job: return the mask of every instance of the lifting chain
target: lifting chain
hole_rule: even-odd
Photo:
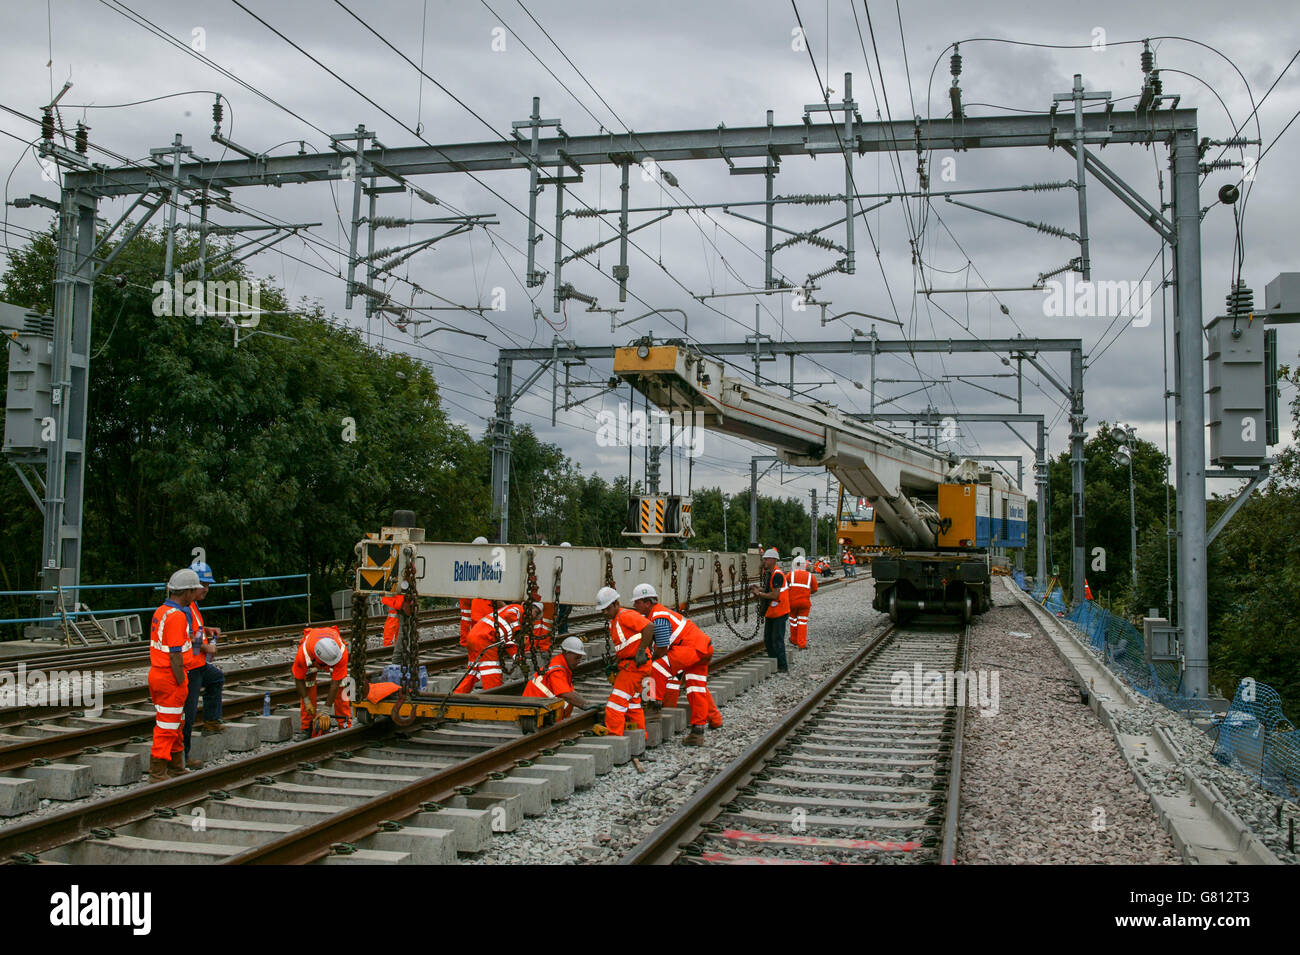
[[[367,672],[367,619],[366,608],[367,598],[354,586],[351,609],[352,627],[349,642],[349,665],[354,699],[364,699],[368,691]],[[354,581],[359,579],[358,568],[354,568]]]
[[[613,675],[617,666],[611,639],[608,621],[603,628],[604,643],[603,660],[607,676],[613,683]],[[612,552],[607,550],[605,556],[605,586],[613,588],[615,585],[615,581],[612,563]]]
[[[683,614],[689,610],[692,596],[694,561],[688,561],[687,573],[686,599],[680,610]]]
[[[561,580],[563,569],[563,557],[558,557],[555,564],[552,607],[552,614],[548,636],[552,641],[553,645],[557,643],[559,614],[560,612]],[[558,653],[558,644],[555,649]]]
[[[681,607],[678,577],[678,565],[675,553],[671,559],[671,585],[673,592],[674,602],[673,606],[680,612],[682,608]],[[665,555],[665,563],[668,564],[668,557]]]
[[[740,632],[728,617],[723,600],[723,593],[725,588],[723,571],[720,560],[715,553],[714,562],[714,572],[716,579],[714,614],[716,621],[724,623],[735,636],[742,640],[750,640],[756,637],[762,625],[762,616],[756,614],[756,618],[754,631],[747,635]],[[748,590],[746,586],[743,598],[738,599],[735,588],[736,577],[734,564],[729,567],[732,585],[732,598],[738,603],[743,603],[745,610],[745,619],[748,620]],[[733,606],[734,619],[739,622],[739,611]],[[747,582],[747,573],[743,576]]]
[[[540,600],[540,591],[538,585],[533,551],[529,548],[527,564],[526,585],[521,628],[521,641],[527,648],[527,657],[522,652],[518,656],[521,666],[526,671],[522,674],[526,679],[528,675],[526,664],[530,663],[532,672],[540,671],[536,653],[534,629],[535,624],[541,617],[535,617],[536,611],[534,602]]]
[[[400,631],[398,639],[402,641],[401,666],[401,683],[403,695],[409,698],[419,690],[419,643],[416,622],[416,612],[418,605],[418,593],[415,568],[416,562],[412,556],[407,561],[403,573],[403,597],[400,621]]]

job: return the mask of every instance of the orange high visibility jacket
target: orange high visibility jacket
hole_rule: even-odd
[[[633,609],[622,609],[609,624],[609,632],[617,658],[621,661],[632,662],[640,645],[642,632],[651,625],[649,620]]]
[[[652,609],[650,615],[651,620],[666,619],[674,629],[668,647],[688,646],[699,650],[703,653],[712,653],[711,639],[701,628],[688,618],[660,604],[656,604]]]
[[[779,567],[774,567],[768,579],[765,590],[777,592],[777,598],[770,603],[764,617],[771,618],[789,616],[790,610],[787,580]]]
[[[385,620],[383,640],[383,646],[392,646],[400,630],[400,618],[398,612],[403,607],[404,597],[399,594],[381,597],[381,603],[390,609]]]
[[[155,611],[151,622],[150,639],[150,666],[170,669],[171,654],[182,653],[182,662],[187,662],[192,650],[191,627],[185,609],[171,600],[167,600]]]
[[[348,666],[348,648],[337,627],[309,628],[304,631],[304,638],[299,645],[292,666],[292,675],[297,679],[305,679],[309,669],[329,669],[331,681],[340,681],[346,677]],[[335,641],[342,649],[342,656],[332,668],[320,661],[315,652],[319,641],[327,637]]]
[[[792,606],[797,605],[802,606],[810,603],[811,595],[817,591],[819,585],[816,577],[809,571],[805,569],[792,570],[789,576],[789,599]]]
[[[522,696],[551,698],[574,691],[573,673],[561,652],[553,657],[545,669],[533,675],[526,686]]]
[[[204,627],[203,619],[196,603],[192,603],[188,606],[191,624],[191,651],[185,655],[184,666],[187,671],[207,664],[207,656],[202,650],[202,646],[208,642]]]

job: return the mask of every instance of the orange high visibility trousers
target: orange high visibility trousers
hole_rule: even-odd
[[[339,692],[336,696],[334,704],[334,712],[339,728],[349,728],[351,724],[351,707],[341,687]],[[311,730],[313,735],[317,735],[310,715],[307,709],[300,705],[301,730]],[[317,685],[312,681],[307,688],[308,698],[314,706],[317,702]]]
[[[638,667],[631,665],[620,667],[607,702],[605,712],[605,725],[609,735],[623,736],[625,724],[629,723],[633,728],[645,729],[644,713],[641,704],[642,681],[649,675],[649,666]]]
[[[807,648],[807,633],[808,617],[811,607],[811,602],[805,602],[797,603],[791,600],[791,611],[789,620],[790,626],[790,639],[792,644],[800,648]]]
[[[170,667],[150,667],[147,680],[151,699],[154,705],[156,715],[151,750],[151,757],[167,760],[172,758],[173,753],[184,751],[183,729],[184,711],[188,689],[188,683],[177,684]]]
[[[707,687],[707,669],[712,657],[711,643],[707,650],[679,642],[670,648],[668,654],[655,660],[651,666],[655,697],[663,699],[664,705],[676,705],[675,695],[670,704],[667,688],[675,673],[684,673],[688,705],[690,709],[690,726],[710,725],[716,728],[722,726],[722,717]]]

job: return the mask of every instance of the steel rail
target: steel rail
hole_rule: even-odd
[[[886,645],[899,629],[891,625],[875,637],[849,660],[826,682],[807,696],[772,729],[748,748],[669,818],[622,858],[619,864],[628,865],[669,864],[677,858],[681,847],[701,835],[703,823],[748,784],[774,750],[820,707],[823,701],[864,663]]]
[[[151,784],[111,797],[0,829],[0,857],[22,857],[69,843],[97,828],[115,828],[150,818],[158,806],[174,807],[257,781],[274,773],[391,738],[397,729],[386,722],[354,727],[296,743],[288,743],[252,757]],[[496,769],[482,769],[527,757],[521,753],[540,751],[565,735],[577,736],[595,724],[604,708],[597,708],[474,756],[447,769],[395,791],[377,794],[376,799],[332,816],[318,824],[290,834],[308,841],[292,851],[304,855],[304,862],[328,854],[331,843],[359,839],[376,828],[368,821],[375,813],[380,822],[395,816],[393,797],[421,784],[436,786],[439,779],[472,778],[480,781]],[[761,647],[755,642],[717,658],[714,664],[720,668],[757,653]],[[277,854],[287,852],[287,836],[267,845]],[[249,851],[224,861],[263,861],[252,857]],[[328,824],[332,838],[323,844],[318,829]],[[595,671],[603,664],[598,660],[580,666],[580,671]],[[413,804],[412,812],[434,797],[427,795]],[[446,783],[450,791],[467,782]],[[461,769],[466,761],[473,764],[470,770]],[[337,830],[346,837],[333,838]],[[521,680],[512,688],[523,689]]]
[[[451,798],[459,787],[482,784],[493,773],[514,767],[519,760],[529,759],[552,747],[589,731],[601,717],[604,707],[598,707],[554,724],[539,731],[510,741],[357,806],[346,809],[312,825],[292,832],[223,860],[226,865],[255,864],[306,864],[328,854],[333,844],[354,842],[376,832],[381,822],[396,821],[420,811],[424,804]],[[761,646],[754,642],[722,655],[711,664],[710,669],[723,669],[758,653]]]
[[[944,819],[939,864],[944,865],[954,865],[959,825],[962,758],[966,706],[958,706],[953,732],[953,739],[946,811]],[[968,672],[970,624],[966,624],[961,635],[958,656],[958,668],[963,675]]]

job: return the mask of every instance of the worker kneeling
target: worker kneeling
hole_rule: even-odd
[[[478,682],[485,691],[499,688],[503,683],[500,652],[504,648],[508,655],[513,655],[518,651],[511,638],[522,622],[523,610],[521,604],[510,604],[479,619],[471,629],[466,639],[469,669],[455,689],[455,693],[471,693]]]
[[[654,638],[654,625],[635,609],[621,609],[620,596],[612,587],[603,587],[597,592],[596,607],[608,619],[610,637],[616,656],[617,669],[610,696],[606,705],[605,724],[608,735],[622,736],[627,723],[638,729],[645,729],[645,718],[641,703],[642,681],[650,675],[649,650]]]
[[[292,672],[300,701],[301,731],[314,737],[329,732],[331,724],[329,712],[332,708],[340,729],[351,727],[351,708],[347,693],[342,690],[348,671],[348,651],[337,627],[306,628],[292,665]],[[330,671],[330,681],[325,706],[318,712],[315,673],[318,669]]]
[[[572,713],[574,707],[587,708],[587,704],[574,688],[574,669],[586,655],[584,643],[579,637],[568,637],[561,644],[560,652],[553,657],[545,669],[534,674],[525,686],[522,697],[559,698],[566,702],[560,718],[567,719]]]
[[[657,639],[656,655],[651,664],[655,701],[664,701],[669,682],[679,672],[684,674],[690,717],[691,732],[684,741],[684,745],[703,745],[705,725],[718,729],[722,724],[722,717],[707,687],[707,670],[713,654],[711,638],[686,617],[662,605],[653,586],[643,582],[634,589],[634,608],[653,622],[656,638],[667,637],[667,650],[662,652],[663,640]]]

